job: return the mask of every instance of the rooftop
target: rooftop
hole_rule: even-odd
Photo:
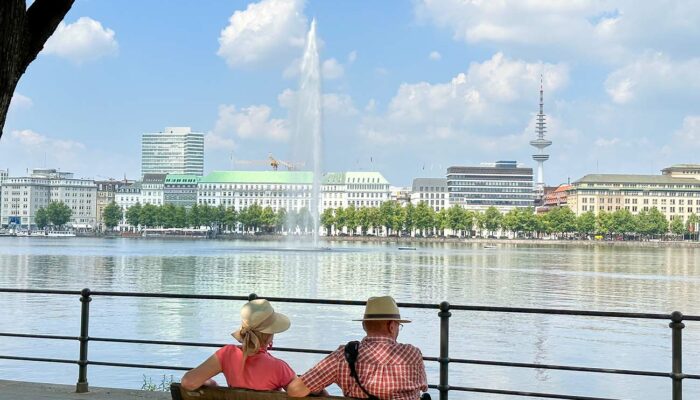
[[[168,184],[177,183],[196,183],[198,182],[203,178],[200,176],[188,174],[168,174],[165,179],[165,183],[170,183]]]
[[[213,183],[246,183],[269,184],[312,184],[313,180],[313,173],[308,171],[214,171],[201,178],[200,184]]]
[[[581,183],[614,184],[612,183],[630,184],[634,183],[641,184],[685,184],[700,185],[700,181],[693,178],[677,178],[666,175],[647,175],[625,174],[589,174],[574,182],[574,186]]]

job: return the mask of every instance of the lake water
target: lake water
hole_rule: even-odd
[[[700,314],[700,248],[572,247],[503,244],[492,250],[477,244],[417,244],[417,251],[399,251],[396,244],[329,243],[330,251],[314,252],[302,251],[292,242],[258,242],[169,240],[0,238],[0,287],[151,292],[270,296],[365,300],[368,296],[390,294],[400,302],[448,302],[455,304],[532,307],[616,311]],[[455,311],[451,319],[450,356],[459,358],[647,370],[671,372],[671,342],[668,321],[629,320],[580,317],[503,314]],[[229,335],[239,324],[239,310],[243,302],[109,297],[95,297],[91,304],[90,335],[137,339],[192,341],[223,343],[234,341]],[[450,365],[451,385],[631,399],[670,400],[671,379],[480,366]],[[278,303],[275,309],[291,316],[292,328],[275,337],[275,346],[329,349],[362,336],[361,324],[350,321],[362,315],[363,307],[306,305]],[[55,296],[1,293],[0,331],[9,332],[78,336],[80,311],[78,296]],[[95,361],[132,362],[151,364],[195,366],[214,350],[168,346],[115,344],[91,342],[89,358]],[[0,360],[0,378],[72,384],[77,380],[77,366]],[[419,346],[426,356],[438,356],[439,324],[436,310],[405,309],[401,313],[415,322],[405,326],[398,340]],[[159,383],[164,373],[179,378],[181,372],[89,366],[88,379],[91,386],[140,388],[145,376]],[[78,343],[1,337],[0,354],[78,359]],[[684,372],[700,374],[700,323],[687,322],[684,331]],[[275,355],[285,359],[300,374],[319,360],[320,356],[280,352]],[[513,399],[517,397],[450,392],[451,399]],[[700,382],[688,380],[684,383],[685,399],[700,399]],[[437,363],[426,363],[430,383],[437,383]]]

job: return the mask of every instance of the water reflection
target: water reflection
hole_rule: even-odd
[[[332,252],[295,251],[289,243],[248,242],[69,239],[65,240],[40,240],[3,238],[0,242],[0,287],[50,288],[212,294],[331,298],[361,300],[375,294],[391,294],[400,301],[466,304],[657,312],[679,309],[688,314],[700,314],[700,306],[694,301],[700,293],[700,250],[689,248],[641,248],[502,245],[493,250],[479,246],[438,243],[419,244],[417,251],[398,251],[395,245],[348,243],[334,243]],[[451,320],[451,356],[461,358],[666,371],[670,368],[670,332],[665,321],[647,321],[455,311]],[[217,301],[96,297],[91,305],[91,336],[228,343],[239,321],[240,301]],[[669,380],[453,364],[449,377],[454,385],[656,400],[669,398]],[[360,324],[350,321],[360,315],[363,308],[282,303],[274,306],[292,317],[292,329],[274,338],[277,346],[331,349],[362,335]],[[6,331],[77,335],[79,323],[79,300],[73,297],[2,294],[0,299],[6,306],[0,321]],[[91,359],[192,366],[212,353],[213,349],[91,343]],[[73,384],[78,373],[73,367],[0,361],[0,379],[22,379]],[[425,355],[437,356],[439,336],[437,310],[403,310],[416,323],[407,325],[400,339],[418,345]],[[77,357],[77,344],[37,346],[37,340],[2,338],[0,353],[69,358]],[[90,383],[96,385],[139,387],[144,373],[158,381],[157,371],[90,367]],[[684,369],[690,373],[700,373],[700,324],[688,323],[684,335],[686,352]],[[301,373],[321,358],[317,355],[279,354]],[[687,383],[686,398],[700,397],[700,386]],[[432,382],[437,380],[437,363],[426,365]],[[469,398],[468,394],[452,393],[453,398]]]

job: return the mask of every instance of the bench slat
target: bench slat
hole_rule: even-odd
[[[285,392],[279,391],[258,391],[246,389],[223,387],[212,387],[204,386],[192,391],[185,390],[179,383],[172,383],[170,387],[172,400],[288,400],[290,399]],[[331,396],[315,397],[305,397],[299,399],[318,400],[322,400],[326,399],[333,400],[354,400],[354,399],[338,396]]]

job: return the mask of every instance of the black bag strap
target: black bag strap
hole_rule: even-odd
[[[350,375],[354,378],[356,383],[367,396],[368,400],[380,400],[379,398],[369,393],[360,382],[356,369],[356,363],[359,352],[359,341],[351,341],[346,344],[344,350],[344,354],[345,358],[349,365]]]

